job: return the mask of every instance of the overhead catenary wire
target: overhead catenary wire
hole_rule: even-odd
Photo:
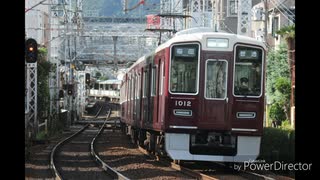
[[[270,0],[274,2],[274,4],[276,4],[280,6],[281,6],[281,8],[285,10],[289,15],[294,16],[295,16],[295,14],[291,12],[291,10],[283,3],[287,1],[287,0],[281,2],[277,0]]]
[[[287,17],[288,16],[284,14],[277,6],[272,0],[269,1],[274,5],[277,10],[279,10],[279,11],[286,19],[292,23],[294,23],[291,19]],[[293,18],[292,16],[293,20],[296,20]]]
[[[47,0],[44,0],[36,4],[30,8],[29,8],[25,10],[25,13],[32,9],[41,4],[45,1]]]

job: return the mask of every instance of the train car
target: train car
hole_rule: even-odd
[[[121,112],[121,124],[126,133],[131,136],[132,141],[144,147],[151,152],[165,153],[175,160],[208,161],[233,162],[242,162],[256,159],[259,154],[263,127],[265,92],[265,56],[266,48],[263,43],[252,38],[228,33],[216,32],[202,28],[195,28],[179,32],[172,38],[158,47],[152,53],[138,59],[127,71],[121,84],[120,96]]]

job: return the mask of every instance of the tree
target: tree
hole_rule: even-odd
[[[37,104],[38,110],[38,117],[43,117],[48,113],[49,109],[49,105],[50,100],[48,80],[49,80],[49,74],[51,65],[50,62],[46,61],[47,49],[43,47],[40,47],[38,50],[38,62],[37,60],[38,65],[37,76],[38,74],[37,87],[38,90],[37,95],[37,100],[38,106]]]
[[[96,72],[95,76],[98,80],[102,75],[100,72]]]
[[[285,38],[288,48],[288,56],[287,54],[288,60],[288,64],[290,68],[291,80],[291,95],[290,106],[293,107],[295,106],[295,100],[294,102],[295,96],[294,98],[295,84],[295,24],[287,26],[286,26],[277,31],[277,35],[278,34]],[[295,124],[294,120],[293,118],[293,123]],[[293,113],[294,115],[294,112]]]
[[[271,50],[268,54],[267,72],[266,73],[267,77],[267,82],[266,89],[268,101],[272,104],[270,111],[270,119],[277,121],[278,124],[286,119],[289,119],[290,115],[289,111],[290,93],[290,70],[289,66],[287,62],[287,51],[286,44],[281,44],[278,50]]]
[[[290,118],[290,81],[287,77],[280,77],[276,79],[275,87],[277,96],[277,102],[280,106],[285,114],[285,119],[279,119],[280,121],[289,120]]]
[[[277,100],[275,92],[276,92],[276,86],[275,88],[276,81],[279,77],[283,77],[289,79],[290,79],[290,70],[289,66],[287,62],[287,49],[285,44],[281,44],[278,50],[273,50],[269,51],[267,59],[267,63],[266,80],[266,89],[268,100],[271,103],[275,103]]]

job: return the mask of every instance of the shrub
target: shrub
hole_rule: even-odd
[[[283,110],[281,105],[278,103],[274,103],[276,104],[272,104],[270,108],[269,115],[271,119],[276,121],[278,125],[282,124],[280,122],[286,119],[286,116]]]
[[[284,120],[286,121],[282,121],[280,128],[284,130],[290,130],[294,129],[292,128],[289,120]]]
[[[291,129],[282,129],[278,128],[266,127],[264,130],[261,143],[261,146],[259,159],[265,160],[267,162],[271,163],[275,161],[292,162],[294,162],[295,152],[295,131]]]

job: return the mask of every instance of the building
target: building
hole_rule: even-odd
[[[285,40],[281,36],[275,33],[283,27],[294,24],[295,22],[295,0],[269,0],[266,2],[261,2],[257,4],[253,7],[253,16],[252,27],[253,37],[259,40],[264,41],[265,37],[264,38],[265,30],[265,23],[267,27],[266,33],[267,31],[266,42],[269,47],[276,48]],[[267,12],[267,19],[265,19],[265,12]]]
[[[37,4],[43,0],[30,0],[25,2],[25,30],[26,38],[31,38],[35,39],[38,43],[38,44],[46,46],[49,40],[50,35],[49,26],[49,9],[47,5]]]

